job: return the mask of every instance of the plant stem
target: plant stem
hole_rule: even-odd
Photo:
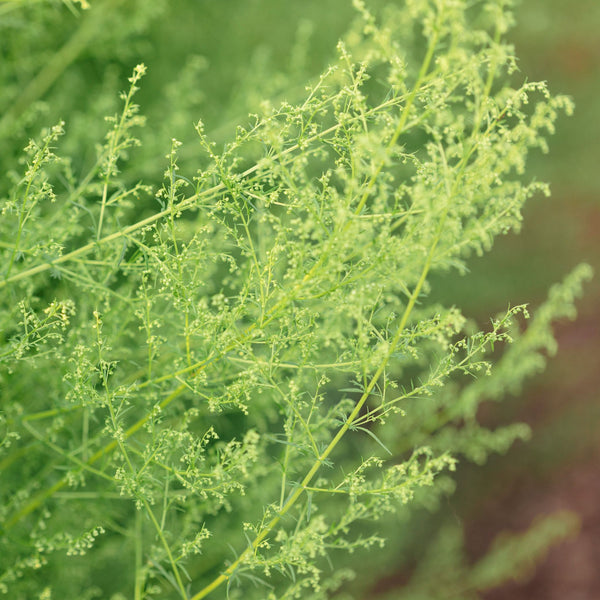
[[[238,567],[250,554],[255,552],[267,536],[278,524],[285,515],[291,509],[313,479],[323,463],[342,439],[357,417],[385,369],[400,340],[416,301],[426,280],[448,211],[450,199],[449,197],[446,207],[439,224],[436,235],[429,251],[419,279],[410,297],[392,341],[384,358],[352,411],[342,426],[326,448],[318,457],[299,485],[290,496],[278,513],[260,532],[253,541],[228,568],[208,585],[193,596],[190,600],[200,600],[229,579]],[[409,98],[389,147],[395,144],[408,118],[408,113],[423,79],[427,72],[437,44],[437,27],[418,75],[417,81]],[[357,208],[357,214],[362,209],[378,174],[383,166],[383,161],[371,179],[369,184]]]

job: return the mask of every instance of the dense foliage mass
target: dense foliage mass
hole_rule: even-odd
[[[3,173],[0,181],[1,323],[1,490],[0,591],[13,599],[88,598],[326,598],[334,591],[357,598],[370,580],[355,562],[387,569],[393,553],[379,549],[387,539],[398,555],[410,556],[413,578],[394,598],[472,598],[528,566],[551,543],[574,529],[569,514],[543,521],[520,537],[508,538],[470,568],[462,555],[460,526],[448,523],[429,537],[421,510],[432,510],[454,488],[450,475],[459,459],[480,463],[529,435],[521,423],[490,431],[477,424],[477,405],[517,390],[523,379],[543,366],[545,352],[553,352],[552,320],[573,314],[573,301],[590,270],[585,265],[575,270],[530,318],[525,306],[510,307],[481,331],[456,308],[429,302],[429,276],[436,271],[460,276],[470,255],[489,250],[496,236],[518,228],[522,204],[546,185],[522,181],[528,152],[542,149],[559,113],[572,110],[568,98],[550,95],[542,83],[523,82],[505,35],[512,19],[508,0],[415,0],[369,9],[355,0],[356,15],[328,67],[318,76],[310,76],[310,21],[300,23],[287,74],[263,59],[261,80],[252,69],[228,103],[216,101],[206,109],[211,124],[196,121],[194,141],[185,127],[199,116],[202,74],[212,67],[202,57],[192,56],[149,107],[156,112],[147,128],[136,96],[147,70],[141,61],[133,70],[116,112],[117,56],[125,65],[138,63],[158,15],[168,22],[165,3],[102,1],[0,3],[0,94]],[[64,118],[41,130],[55,112],[53,100],[64,110]],[[354,596],[345,582],[359,575]],[[58,25],[70,18],[70,35]],[[23,153],[23,132],[32,136]]]

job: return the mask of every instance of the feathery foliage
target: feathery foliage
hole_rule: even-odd
[[[573,109],[567,97],[550,95],[543,83],[517,81],[516,60],[505,36],[512,23],[509,0],[411,0],[373,12],[356,0],[357,17],[338,45],[335,60],[300,93],[274,78],[270,94],[249,117],[237,116],[236,129],[224,144],[199,120],[194,144],[171,140],[157,178],[156,142],[165,136],[158,120],[147,134],[136,94],[144,84],[145,64],[135,66],[118,110],[101,123],[95,113],[116,106],[106,93],[74,120],[75,134],[69,139],[69,118],[35,134],[18,160],[3,149],[8,168],[1,181],[0,251],[2,255],[0,466],[2,473],[0,591],[14,598],[326,598],[352,576],[353,557],[383,544],[391,523],[407,523],[418,506],[432,507],[453,488],[449,474],[462,457],[479,463],[530,433],[524,424],[488,431],[477,423],[477,405],[516,390],[526,376],[542,367],[546,351],[553,351],[552,320],[573,314],[573,302],[590,270],[580,265],[530,318],[525,305],[511,307],[481,331],[457,309],[428,302],[430,273],[463,273],[469,256],[489,251],[495,237],[519,228],[523,203],[547,185],[523,180],[528,152],[545,148],[558,114]],[[38,103],[56,75],[94,35],[112,36],[116,46],[148,25],[147,3],[107,1],[88,7],[87,2],[4,3],[1,7],[14,25],[4,27],[3,53],[34,34],[18,25],[35,11],[32,28],[43,38],[67,7],[80,14],[80,28],[22,93],[14,80],[0,95],[5,111],[0,131],[9,140],[51,108]],[[516,569],[514,556],[533,556],[574,529],[571,517],[563,517],[495,550],[472,569],[443,562],[461,559],[459,532],[441,532],[402,598],[474,597]],[[181,86],[166,91],[174,106],[165,126],[193,119],[195,77],[206,65],[195,59],[182,70]],[[30,57],[20,57],[27,74],[46,59],[42,46],[34,45]],[[437,569],[450,581],[431,592],[431,572]],[[133,19],[117,26],[117,11],[129,11]],[[148,158],[138,170],[135,154]]]

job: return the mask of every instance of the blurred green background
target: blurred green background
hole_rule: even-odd
[[[67,133],[61,145],[65,154],[73,155],[73,173],[84,173],[96,156],[89,139],[101,141],[106,129],[103,116],[117,111],[120,100],[108,90],[122,90],[134,64],[144,61],[149,70],[137,99],[150,125],[139,134],[143,146],[131,153],[129,173],[160,186],[171,136],[183,140],[181,174],[194,173],[198,167],[194,123],[202,117],[210,137],[222,144],[263,99],[295,101],[303,96],[305,83],[323,69],[354,14],[350,0],[152,0],[97,0],[93,19],[74,2],[45,1],[53,10],[39,11],[39,2],[0,2],[0,81],[7,82],[0,91],[0,162],[7,173],[16,168],[19,149],[44,126],[68,116]],[[494,536],[502,530],[524,530],[536,515],[567,507],[582,518],[581,535],[557,548],[529,581],[511,584],[488,595],[490,600],[529,598],[595,600],[600,597],[600,469],[600,282],[598,275],[581,301],[578,320],[557,325],[560,351],[549,359],[547,372],[530,382],[522,394],[503,403],[482,407],[481,419],[492,426],[522,420],[534,426],[533,440],[479,468],[461,467],[457,493],[447,502],[446,511],[466,526],[468,551],[473,561],[484,552]],[[534,156],[527,174],[551,184],[552,198],[534,198],[526,209],[522,232],[498,239],[491,254],[471,260],[468,275],[434,279],[432,293],[447,304],[455,304],[481,324],[510,304],[541,302],[549,287],[583,259],[600,272],[600,1],[594,0],[522,0],[517,12],[517,25],[510,36],[516,48],[522,79],[548,81],[551,92],[572,95],[577,108],[573,117],[560,119],[547,156]],[[392,578],[386,588],[404,580]],[[385,0],[374,0],[370,5],[385,5]]]

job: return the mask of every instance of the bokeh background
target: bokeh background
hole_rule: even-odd
[[[537,517],[565,508],[578,514],[581,524],[579,534],[551,550],[544,562],[526,577],[488,593],[489,600],[597,600],[600,596],[600,285],[600,4],[599,0],[522,0],[517,10],[517,24],[511,34],[522,75],[531,80],[548,80],[551,92],[572,95],[577,108],[572,118],[560,118],[549,155],[533,157],[527,174],[551,183],[552,197],[532,199],[525,211],[522,232],[500,238],[489,255],[472,259],[468,275],[435,280],[433,293],[482,324],[510,304],[529,302],[533,307],[543,300],[549,287],[582,260],[591,263],[597,274],[580,303],[578,320],[556,324],[559,352],[549,359],[546,372],[528,383],[520,395],[481,408],[481,420],[492,426],[523,420],[533,427],[533,438],[481,467],[461,466],[457,491],[442,509],[465,527],[467,555],[474,563],[500,532],[524,531]],[[294,101],[302,97],[305,82],[323,69],[353,15],[350,0],[97,0],[98,17],[90,21],[77,2],[55,0],[50,18],[38,19],[35,2],[0,1],[0,36],[16,28],[28,28],[27,46],[11,47],[1,44],[0,81],[12,82],[0,91],[0,164],[12,165],[27,136],[68,115],[67,134],[62,144],[66,154],[78,156],[75,172],[95,157],[87,140],[104,136],[104,115],[116,112],[119,100],[105,90],[119,90],[135,63],[146,62],[149,71],[137,98],[151,126],[142,133],[143,146],[130,156],[130,173],[160,185],[166,152],[173,136],[184,142],[180,169],[194,173],[194,122],[202,117],[211,138],[225,142],[242,116],[256,109],[263,98]],[[390,556],[387,577],[366,592],[367,597],[393,597],[409,576]],[[15,74],[12,60],[26,55]],[[90,131],[91,122],[97,122],[98,131]]]
[[[596,275],[579,304],[578,320],[558,324],[555,330],[560,347],[543,374],[528,383],[521,395],[501,404],[481,407],[485,421],[497,424],[519,419],[533,426],[533,439],[512,449],[506,456],[493,458],[483,469],[464,469],[453,505],[467,523],[467,545],[472,558],[481,554],[498,532],[523,530],[538,516],[561,508],[575,511],[582,521],[578,536],[554,548],[530,578],[488,593],[489,600],[591,600],[600,598],[600,391],[600,102],[600,3],[595,0],[522,0],[517,11],[517,26],[511,35],[522,71],[530,80],[547,80],[552,91],[570,94],[577,105],[573,117],[560,120],[548,155],[535,158],[530,165],[530,173],[551,183],[552,196],[548,199],[536,198],[526,207],[522,232],[499,240],[491,254],[472,261],[470,274],[452,287],[451,295],[482,317],[494,308],[500,310],[510,301],[539,302],[548,287],[566,273],[571,266],[583,260],[593,265]]]

